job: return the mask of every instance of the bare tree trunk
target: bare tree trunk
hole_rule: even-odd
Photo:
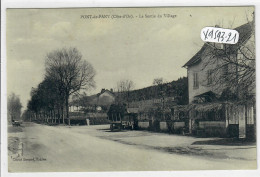
[[[54,121],[53,119],[54,119],[53,115],[53,111],[51,109],[50,112],[51,123],[55,122]]]
[[[54,108],[53,110],[53,115],[54,123],[56,123],[56,116]]]
[[[60,124],[60,117],[61,119],[60,110],[59,106],[57,110],[58,112],[58,116],[57,114],[58,118],[58,124]]]
[[[66,97],[65,103],[66,111],[66,117],[68,121],[68,125],[70,125],[69,111],[69,105],[68,104],[69,100],[69,96],[67,92]]]
[[[63,124],[65,124],[64,112],[64,108],[62,104],[61,110],[62,120],[63,120]]]

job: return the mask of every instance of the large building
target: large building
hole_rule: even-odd
[[[223,91],[228,87],[237,82],[243,83],[243,79],[235,76],[240,76],[243,68],[251,65],[247,63],[245,65],[244,62],[251,62],[254,68],[255,51],[254,46],[254,22],[250,22],[235,28],[239,33],[239,39],[238,43],[234,45],[230,44],[212,43],[206,42],[203,46],[183,67],[187,68],[188,81],[189,99],[189,103],[196,102],[208,102],[213,101],[222,94]],[[235,92],[234,88],[230,87],[234,93]],[[255,88],[254,82],[251,87]],[[250,57],[253,57],[251,61]],[[251,79],[255,81],[255,78]],[[248,57],[249,59],[245,58]]]
[[[239,41],[235,44],[212,43],[206,42],[202,47],[184,66],[187,70],[188,80],[189,103],[188,107],[189,121],[189,129],[190,133],[196,132],[196,134],[203,133],[209,135],[222,135],[243,138],[250,137],[255,138],[256,123],[255,108],[255,41],[254,20],[234,29],[239,32]]]
[[[94,95],[88,96],[81,98],[76,98],[72,101],[70,103],[70,112],[79,112],[87,109],[91,112],[102,111],[102,106],[103,108],[105,107],[109,108],[109,106],[115,102],[115,99],[116,97],[112,90],[102,89],[100,93]]]

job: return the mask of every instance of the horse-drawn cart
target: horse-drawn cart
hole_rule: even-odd
[[[108,118],[110,121],[110,129],[111,131],[116,130],[128,129],[132,130],[136,129],[137,125],[137,112],[133,112],[131,108],[125,108],[125,106],[123,105],[111,105],[111,106],[108,112]]]
[[[18,121],[17,120],[13,120],[12,123],[13,127],[17,127],[21,125],[22,124]]]

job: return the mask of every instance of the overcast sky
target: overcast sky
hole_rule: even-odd
[[[165,81],[170,81],[175,80],[186,75],[186,69],[181,67],[200,49],[204,42],[200,39],[200,32],[203,27],[219,25],[226,28],[230,27],[234,28],[247,22],[247,16],[251,20],[251,15],[253,11],[253,7],[237,7],[193,8],[183,7],[181,8],[108,8],[97,9],[93,8],[77,9],[7,9],[7,91],[9,95],[12,92],[20,96],[24,108],[26,108],[27,102],[30,98],[30,92],[32,87],[36,87],[43,79],[45,71],[44,64],[46,53],[59,48],[66,47],[76,47],[82,54],[84,59],[90,62],[96,70],[97,74],[95,78],[96,84],[96,88],[88,92],[89,95],[100,92],[102,88],[110,89],[116,87],[117,80],[126,79],[131,79],[135,84],[135,88],[138,89],[152,85],[153,79],[159,77],[163,77]],[[134,19],[83,19],[80,15],[122,15],[126,14],[133,15]],[[140,15],[152,15],[165,14],[178,15],[174,18],[136,18]]]

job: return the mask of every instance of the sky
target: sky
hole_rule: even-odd
[[[207,26],[212,26],[219,25],[225,28],[234,28],[243,24],[252,19],[253,7],[175,7],[171,8],[91,8],[59,9],[7,9],[7,45],[7,94],[14,93],[20,97],[24,110],[30,97],[30,92],[32,87],[36,87],[43,80],[45,71],[45,57],[47,53],[57,49],[64,48],[75,47],[82,53],[83,59],[91,63],[95,69],[97,74],[95,76],[96,88],[87,91],[88,95],[94,94],[100,92],[102,88],[110,89],[111,88],[115,89],[119,80],[129,79],[133,81],[136,89],[138,89],[152,85],[153,79],[161,77],[168,82],[176,80],[180,77],[187,76],[187,71],[182,66],[201,48],[204,43],[200,38],[200,33],[201,29]],[[81,15],[110,15],[110,18],[87,19]],[[116,18],[112,19],[111,15],[132,15],[133,18],[122,19]],[[145,15],[155,15],[157,18],[145,18]],[[169,14],[172,16],[165,19],[164,14]],[[162,14],[162,18],[157,17]]]

